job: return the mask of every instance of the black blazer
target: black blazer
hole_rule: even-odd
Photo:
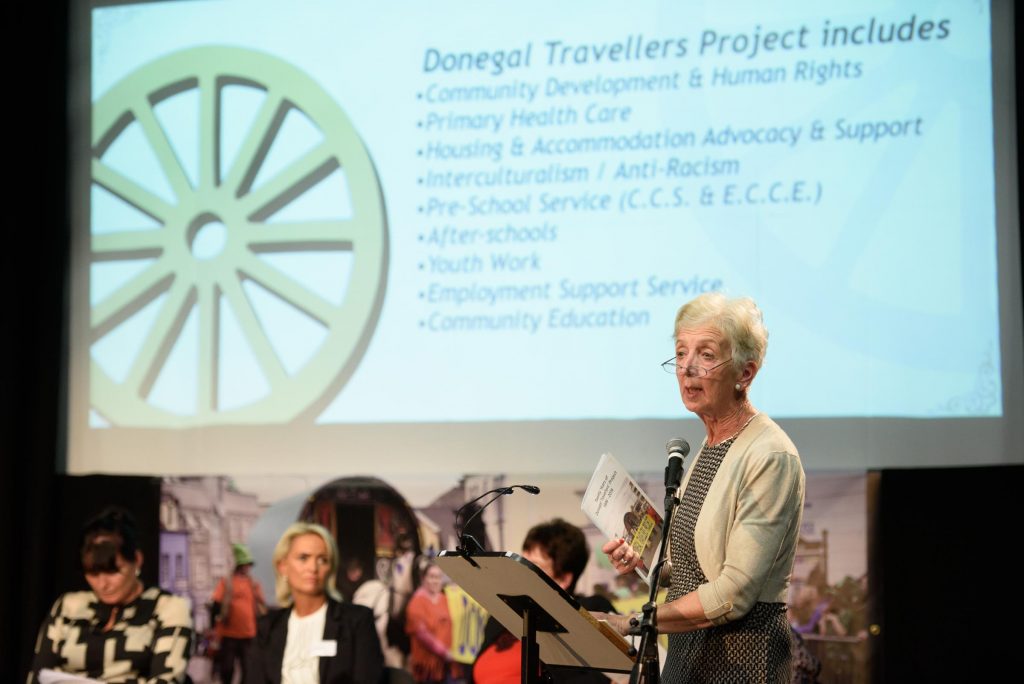
[[[383,656],[370,609],[357,605],[339,603],[328,597],[323,639],[337,641],[337,655],[333,657],[321,657],[319,661],[320,684],[379,684],[383,675]],[[258,620],[257,636],[248,651],[245,684],[281,684],[282,665],[291,607],[272,610]]]

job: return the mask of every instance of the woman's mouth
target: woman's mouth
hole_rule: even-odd
[[[684,386],[683,391],[683,398],[685,399],[692,400],[698,397],[702,392],[702,388],[694,386]]]

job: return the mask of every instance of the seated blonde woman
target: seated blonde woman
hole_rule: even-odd
[[[336,543],[328,530],[316,524],[298,522],[289,527],[278,542],[273,558],[276,575],[276,596],[282,608],[272,609],[259,620],[256,638],[249,653],[246,684],[376,684],[383,674],[383,658],[371,611],[363,606],[342,603],[335,584],[338,560]]]

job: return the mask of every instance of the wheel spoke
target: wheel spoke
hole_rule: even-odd
[[[200,335],[197,370],[198,406],[197,411],[200,415],[217,411],[218,402],[219,368],[218,364],[220,323],[219,310],[220,289],[215,286],[198,288],[199,324]]]
[[[92,342],[96,341],[143,308],[171,285],[174,279],[174,275],[162,258],[153,263],[91,309]]]
[[[199,188],[206,189],[216,187],[219,181],[221,145],[220,126],[220,92],[215,78],[209,75],[204,75],[199,78],[198,88],[200,100],[199,123]]]
[[[179,202],[193,190],[189,180],[180,162],[167,137],[166,132],[157,119],[149,102],[143,99],[132,111],[141,127],[158,162],[173,190]]]
[[[246,233],[246,240],[249,247],[256,252],[306,251],[323,249],[328,250],[351,250],[355,239],[358,226],[352,221],[316,221],[281,224],[249,224]]]
[[[98,159],[94,159],[92,163],[92,177],[95,182],[135,208],[151,217],[161,224],[166,224],[167,218],[173,211],[173,207],[160,198],[119,172],[114,170]]]
[[[138,397],[143,398],[148,396],[185,324],[188,315],[195,303],[195,287],[179,279],[172,286],[153,325],[148,332],[137,356],[132,365],[124,384]]]
[[[287,378],[285,371],[262,327],[257,316],[243,290],[238,278],[230,278],[222,281],[223,292],[268,382],[272,389],[280,386]]]
[[[310,291],[286,275],[255,256],[249,256],[240,263],[240,268],[244,274],[262,286],[269,291],[316,320],[322,325],[328,327],[332,316],[336,311],[336,307],[318,295]]]
[[[303,193],[338,168],[336,157],[328,144],[324,142],[310,150],[256,190],[240,199],[240,207],[250,220],[262,220],[271,215]]]
[[[255,177],[284,118],[287,108],[279,95],[272,95],[269,91],[245,137],[223,183],[226,188],[234,189],[236,196],[244,196]]]
[[[159,256],[164,251],[166,236],[166,232],[162,229],[154,230],[122,231],[91,236],[91,248],[93,261],[104,261]]]

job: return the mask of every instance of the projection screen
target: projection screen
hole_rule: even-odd
[[[703,428],[681,405],[675,379],[658,366],[672,355],[673,316],[682,303],[703,291],[755,298],[771,333],[766,361],[751,389],[753,402],[791,433],[808,468],[865,468],[1021,462],[1022,341],[1011,3],[850,1],[797,6],[780,2],[347,3],[343,2],[197,1],[81,5],[73,54],[73,233],[69,320],[67,471],[126,473],[425,472],[433,470],[586,471],[609,449],[629,467],[656,465],[669,436],[699,441]]]

